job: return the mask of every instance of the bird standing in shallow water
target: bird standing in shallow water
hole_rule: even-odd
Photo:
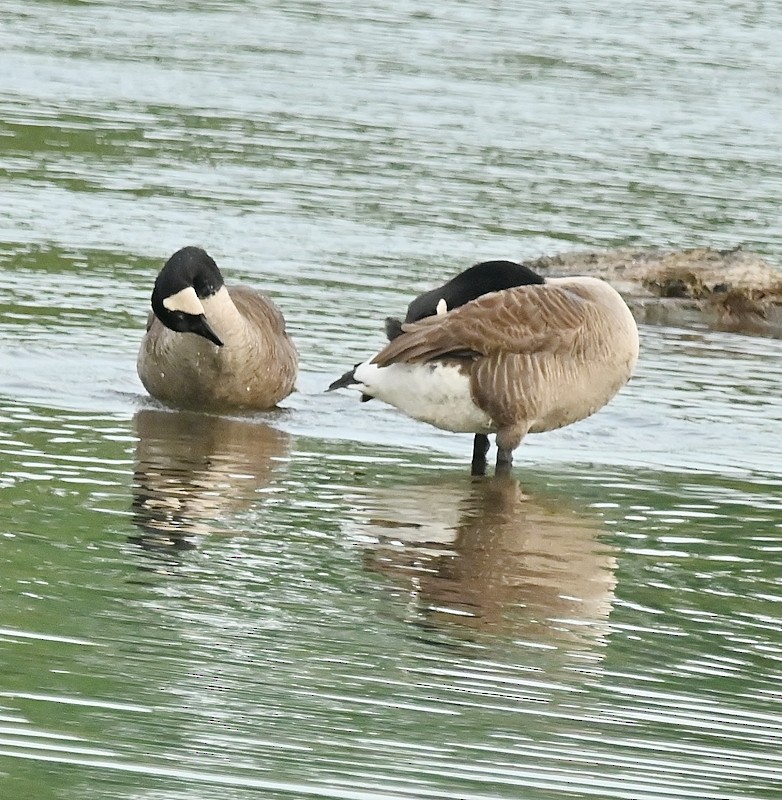
[[[496,474],[510,472],[513,452],[526,434],[552,430],[587,417],[603,407],[629,379],[637,361],[639,345],[636,323],[621,296],[606,282],[590,277],[543,278],[528,268],[510,261],[491,261],[475,265],[437,289],[421,295],[411,303],[404,323],[389,318],[385,327],[390,340],[382,350],[332,383],[329,389],[348,388],[358,390],[364,399],[379,398],[414,418],[448,431],[475,433],[471,474],[485,475],[490,433],[496,434]]]
[[[185,247],[173,254],[158,275],[152,295],[152,308],[137,359],[137,370],[142,383],[153,397],[173,407],[216,412],[243,409],[265,410],[271,408],[293,391],[298,369],[298,352],[286,333],[284,318],[274,303],[260,291],[241,285],[226,287],[221,272],[212,258],[200,247]]]

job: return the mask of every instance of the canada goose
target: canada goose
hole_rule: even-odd
[[[137,370],[142,383],[152,396],[171,406],[188,409],[217,411],[242,408],[261,410],[273,407],[293,390],[297,371],[297,350],[286,333],[284,318],[272,301],[261,292],[246,286],[226,287],[221,273],[213,259],[200,247],[184,247],[170,257],[157,277],[151,299],[152,308],[137,359]]]
[[[607,282],[591,277],[543,278],[525,266],[507,261],[490,261],[473,266],[439,288],[419,296],[410,304],[405,322],[387,319],[386,328],[390,342],[379,352],[332,383],[329,389],[350,388],[360,391],[363,399],[379,398],[412,417],[448,431],[475,433],[471,474],[485,474],[490,432],[496,434],[498,474],[510,472],[513,452],[526,434],[552,430],[585,418],[604,406],[630,378],[637,360],[639,344],[635,321],[623,299]]]

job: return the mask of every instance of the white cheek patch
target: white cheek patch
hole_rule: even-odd
[[[448,310],[447,305],[445,298],[441,298],[438,303],[436,307],[436,315],[439,316],[446,314]]]
[[[204,308],[193,287],[188,287],[168,297],[163,300],[163,306],[170,311],[177,311],[196,316],[204,314]]]

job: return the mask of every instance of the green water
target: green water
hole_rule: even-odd
[[[781,12],[771,4],[540,2],[495,5],[213,2],[10,2],[0,19],[0,488],[0,797],[15,800],[329,798],[378,800],[515,798],[735,799],[779,797],[782,766],[781,343],[735,335],[644,327],[638,374],[609,407],[578,425],[524,441],[510,481],[469,479],[470,439],[410,422],[389,408],[322,389],[383,341],[382,320],[419,292],[477,260],[626,244],[746,246],[779,262]],[[169,254],[187,242],[207,246],[230,280],[259,284],[278,301],[302,355],[298,389],[276,413],[227,418],[167,412],[146,397],[134,369],[155,273]]]

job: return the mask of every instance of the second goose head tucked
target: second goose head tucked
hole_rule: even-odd
[[[524,285],[536,285],[544,283],[544,279],[525,265],[505,260],[493,260],[474,265],[438,287],[420,295],[409,304],[404,323],[411,323],[463,305],[485,294]],[[386,333],[390,340],[402,333],[402,321],[388,317],[386,321]]]
[[[496,434],[498,473],[510,471],[512,454],[526,434],[552,430],[583,419],[603,407],[629,379],[637,361],[639,345],[636,324],[621,296],[605,282],[591,277],[544,278],[523,265],[505,261],[493,261],[475,265],[437,289],[424,293],[410,303],[405,322],[387,319],[388,345],[333,383],[328,389],[347,388],[358,390],[364,399],[379,398],[414,418],[449,431],[475,433],[472,474],[485,474],[490,433]]]
[[[152,294],[152,309],[138,355],[137,368],[141,381],[152,396],[171,406],[195,410],[218,411],[247,408],[259,410],[272,408],[293,390],[298,366],[297,352],[286,332],[283,316],[274,303],[260,291],[246,286],[226,286],[217,263],[200,247],[185,247],[173,254],[159,273]]]

